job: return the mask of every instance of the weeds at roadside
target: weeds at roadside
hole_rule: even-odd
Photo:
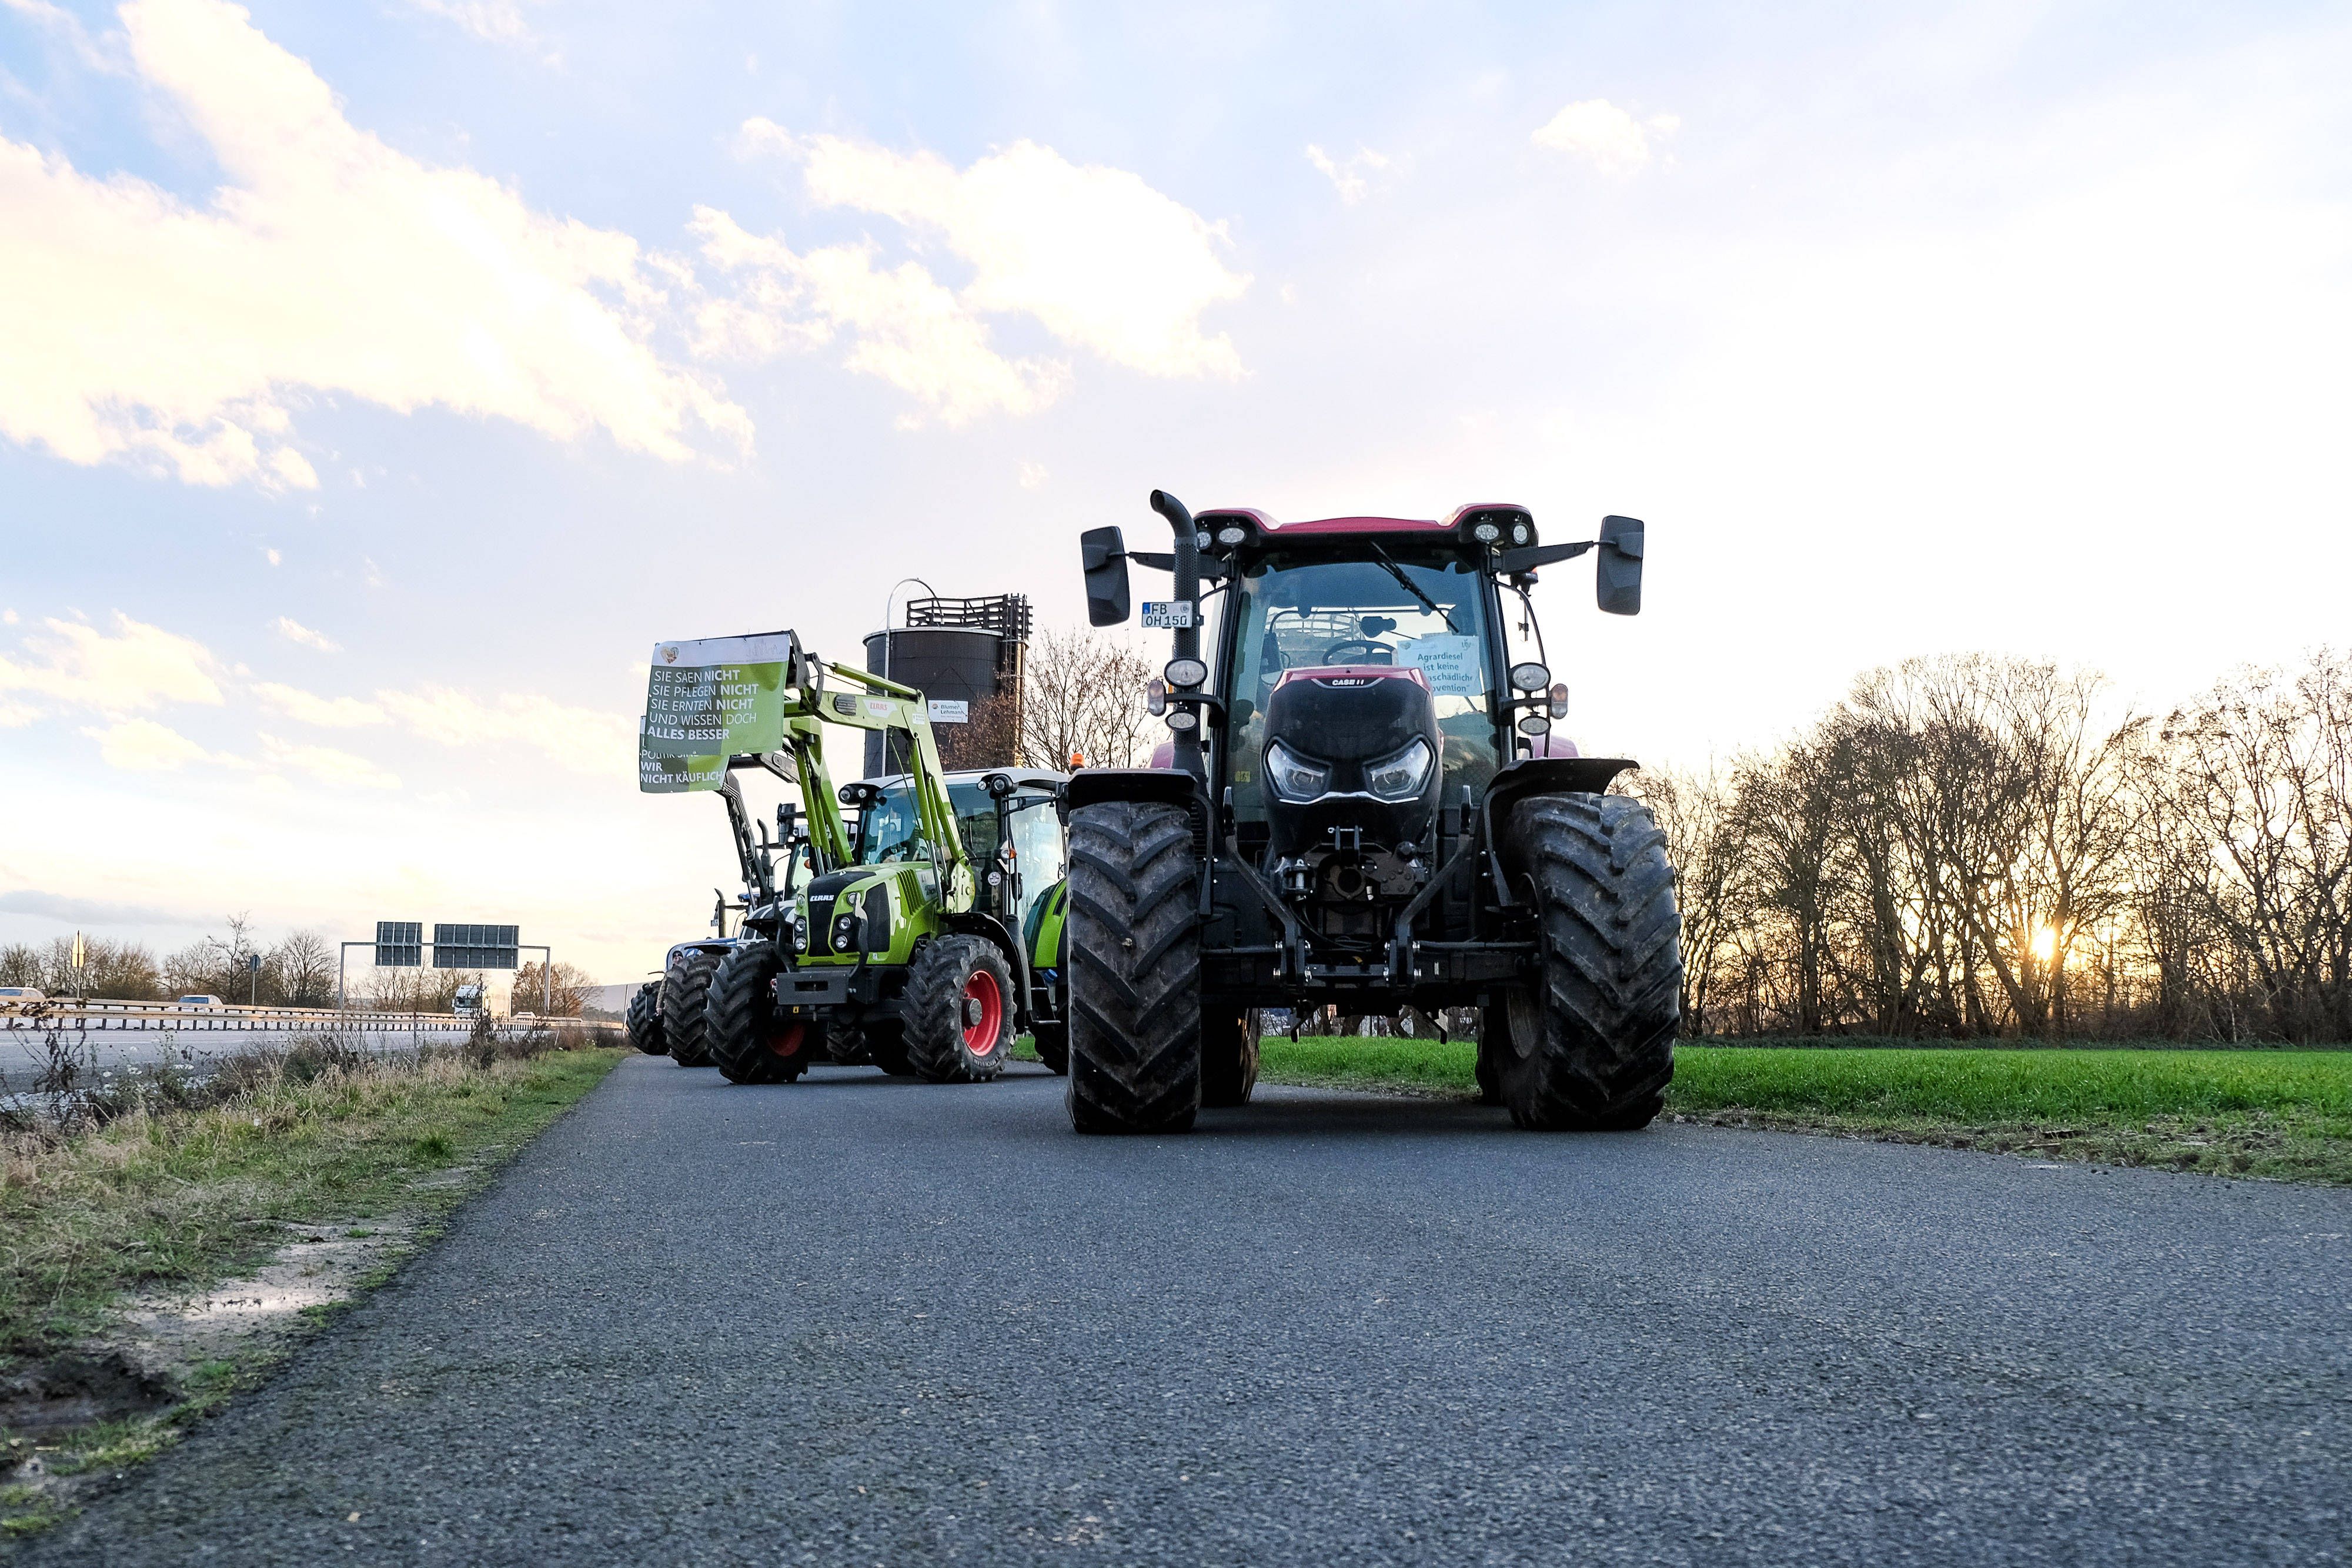
[[[490,1049],[368,1052],[359,1040],[325,1034],[226,1059],[210,1072],[162,1089],[152,1076],[100,1088],[74,1056],[28,1110],[18,1094],[0,1132],[0,1425],[11,1397],[25,1410],[46,1408],[40,1365],[102,1354],[129,1294],[196,1297],[267,1262],[292,1242],[357,1247],[376,1260],[344,1282],[352,1296],[382,1281],[496,1166],[587,1091],[623,1052],[585,1049],[587,1032],[542,1027],[492,1033]],[[106,1416],[65,1437],[0,1433],[0,1531],[16,1535],[58,1518],[61,1486],[145,1458],[256,1375],[283,1347],[283,1333],[268,1344],[172,1369],[164,1409]],[[342,1303],[332,1300],[286,1314],[310,1328],[327,1321]]]

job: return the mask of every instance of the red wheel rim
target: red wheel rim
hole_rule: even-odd
[[[783,1027],[767,1038],[767,1048],[772,1053],[781,1058],[790,1058],[799,1053],[803,1043],[806,1028],[804,1023],[796,1021]]]
[[[998,1047],[1003,1022],[1003,1000],[1002,991],[992,974],[983,968],[970,973],[962,991],[964,1025],[962,1040],[974,1055],[987,1056]],[[979,1017],[973,1018],[975,1002]]]

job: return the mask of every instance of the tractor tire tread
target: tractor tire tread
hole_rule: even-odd
[[[916,954],[908,970],[902,1009],[904,1056],[914,1075],[929,1082],[982,1082],[997,1077],[1009,1055],[1012,1035],[1013,987],[1009,966],[992,942],[971,935],[947,935],[933,938]],[[974,968],[985,968],[993,976],[1002,1001],[998,1038],[987,1055],[975,1054],[964,1044],[963,994],[967,978]]]
[[[1202,1103],[1201,959],[1196,903],[1199,870],[1191,813],[1183,806],[1111,800],[1071,811],[1066,934],[1069,961],[1068,1075],[1066,1102],[1074,1128],[1083,1133],[1175,1133],[1191,1128]]]
[[[772,999],[772,985],[782,961],[775,946],[766,941],[742,942],[720,960],[709,988],[706,1011],[705,1046],[710,1059],[729,1082],[742,1084],[763,1084],[793,1082],[804,1072],[814,1053],[807,1044],[793,1057],[781,1057],[768,1048],[765,1025]],[[803,1025],[804,1038],[814,1027]]]
[[[1533,1130],[1632,1130],[1646,1125],[1660,1112],[1673,1072],[1682,974],[1679,913],[1664,836],[1647,806],[1629,797],[1561,793],[1518,802],[1509,820],[1507,836],[1514,870],[1533,886],[1538,909],[1540,987],[1511,1024],[1512,1044],[1500,1054],[1503,1097],[1517,1125]]]
[[[661,982],[654,980],[643,983],[632,997],[626,1010],[626,1032],[631,1044],[642,1052],[651,1055],[666,1055],[668,1051],[659,1010]]]
[[[715,956],[698,950],[690,950],[677,956],[662,981],[661,1015],[670,1056],[679,1066],[697,1068],[711,1065],[706,1041],[708,993],[718,966]]]

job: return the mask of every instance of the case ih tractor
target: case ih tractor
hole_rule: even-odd
[[[723,895],[715,938],[673,946],[646,1034],[683,1065],[714,1064],[733,1082],[792,1082],[817,1060],[863,1061],[935,1082],[987,1080],[1002,1071],[1017,1029],[1049,1037],[1064,1015],[1059,966],[1033,964],[1043,921],[1025,918],[1055,899],[1063,844],[1057,813],[1063,775],[1014,768],[950,776],[941,770],[921,693],[870,673],[814,659],[787,632],[771,635],[790,644],[771,751],[701,759],[727,807],[745,886],[739,934],[727,937]],[[827,724],[885,732],[911,761],[907,774],[833,788],[823,751]],[[802,804],[779,807],[774,839],[753,824],[733,774],[760,768],[797,787]]]
[[[1174,531],[1171,553],[1129,552],[1117,527],[1089,530],[1081,540],[1091,622],[1107,626],[1129,618],[1129,562],[1172,573],[1172,599],[1145,605],[1144,625],[1174,629],[1173,656],[1150,695],[1172,733],[1172,767],[1079,771],[1068,784],[1069,1115],[1080,1132],[1171,1132],[1190,1127],[1199,1108],[1245,1103],[1256,1077],[1255,1009],[1338,1007],[1349,1014],[1480,1007],[1481,1092],[1528,1129],[1637,1129],[1656,1115],[1672,1072],[1680,984],[1679,921],[1663,835],[1641,802],[1604,792],[1629,760],[1580,758],[1549,734],[1569,695],[1547,668],[1528,592],[1539,568],[1594,552],[1601,611],[1637,613],[1645,529],[1638,519],[1609,517],[1596,539],[1544,545],[1527,510],[1500,503],[1464,507],[1441,522],[1356,517],[1283,525],[1252,509],[1191,513],[1157,491],[1150,503]],[[1515,624],[1535,657],[1514,660],[1508,636]]]

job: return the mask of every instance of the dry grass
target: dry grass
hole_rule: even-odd
[[[622,1053],[603,1049],[522,1055],[520,1042],[510,1051],[438,1052],[326,1060],[300,1050],[238,1061],[207,1090],[217,1101],[206,1105],[138,1104],[54,1124],[19,1124],[0,1134],[0,1363],[73,1343],[104,1327],[110,1305],[127,1291],[204,1288],[261,1260],[282,1241],[284,1228],[433,1206],[416,1183],[435,1172],[510,1150],[593,1086]]]

